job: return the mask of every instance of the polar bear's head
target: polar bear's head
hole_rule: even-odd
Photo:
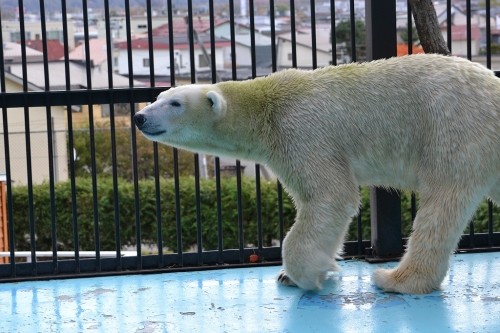
[[[217,136],[214,132],[215,124],[225,117],[227,106],[226,100],[215,85],[188,85],[173,88],[161,93],[155,102],[135,114],[134,121],[137,127],[148,139],[188,150],[209,152],[217,149]]]

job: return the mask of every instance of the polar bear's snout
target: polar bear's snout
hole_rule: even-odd
[[[142,111],[137,113],[132,117],[136,126],[145,136],[150,138],[154,140],[153,138],[165,133],[167,131],[162,128],[157,122],[151,119],[151,115],[144,114]]]
[[[143,126],[144,126],[147,121],[147,117],[140,113],[136,113],[133,118],[134,120],[134,122],[138,129],[141,130]]]

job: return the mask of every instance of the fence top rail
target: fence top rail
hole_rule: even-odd
[[[75,257],[75,251],[56,251],[56,257]],[[84,257],[91,258],[96,257],[96,251],[78,251],[79,257]],[[54,252],[52,251],[35,251],[36,257],[54,257]],[[97,253],[99,253],[100,257],[116,257],[118,252],[114,251],[101,251]],[[15,251],[14,257],[31,257],[31,251]],[[138,254],[134,251],[120,251],[121,256],[125,257],[130,256],[134,256]],[[10,252],[6,251],[0,251],[0,257],[10,257]]]

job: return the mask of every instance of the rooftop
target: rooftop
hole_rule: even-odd
[[[28,84],[35,89],[43,89],[45,85],[44,76],[44,62],[33,62],[31,63],[26,63],[28,76]],[[60,75],[50,75],[50,90],[65,89],[65,65],[63,61],[48,62],[48,67],[49,73],[60,73]],[[69,70],[72,89],[87,89],[87,77],[86,66],[70,62],[69,65]],[[91,70],[91,82],[93,88],[109,88],[108,75],[108,71],[98,67],[93,67]],[[9,64],[7,71],[11,76],[11,79],[17,80],[21,83],[23,77],[21,64]],[[129,78],[119,75],[113,74],[113,87],[129,87]],[[134,86],[142,86],[142,83],[135,81]]]

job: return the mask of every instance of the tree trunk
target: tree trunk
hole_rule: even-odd
[[[437,15],[432,0],[409,0],[411,8],[422,47],[426,53],[435,53],[447,55],[451,54],[441,33],[437,18]]]

